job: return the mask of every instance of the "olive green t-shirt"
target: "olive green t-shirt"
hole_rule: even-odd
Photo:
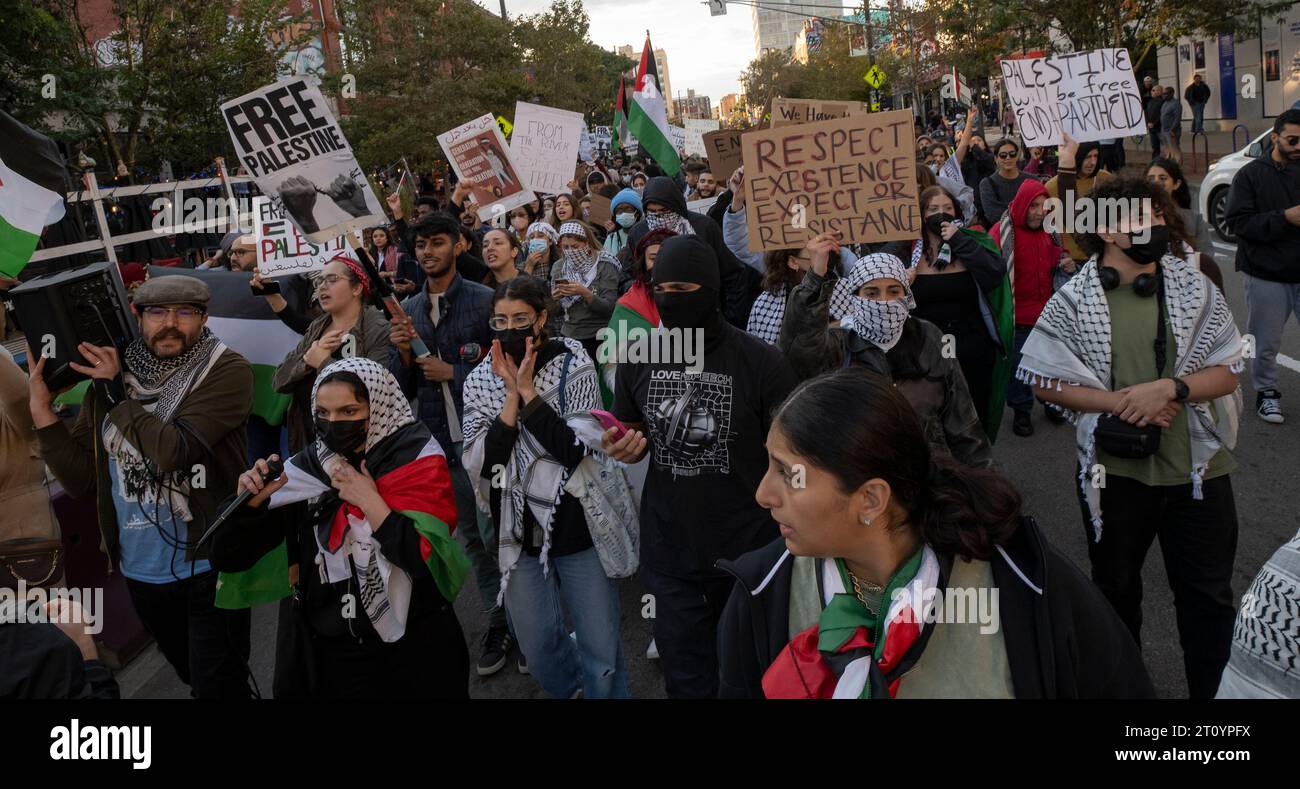
[[[1156,380],[1154,343],[1157,333],[1158,296],[1144,297],[1137,294],[1130,285],[1122,285],[1106,293],[1110,311],[1113,390]],[[1191,447],[1188,423],[1189,410],[1184,406],[1168,427],[1162,430],[1159,449],[1154,455],[1139,459],[1119,458],[1098,450],[1098,462],[1104,466],[1107,475],[1116,475],[1135,480],[1150,486],[1166,486],[1190,484],[1191,462]],[[1221,449],[1210,461],[1205,480],[1233,472],[1237,464],[1229,452]],[[1159,377],[1173,377],[1178,354],[1177,342],[1166,314],[1166,356],[1164,368]],[[1215,406],[1211,403],[1210,408],[1213,416]]]

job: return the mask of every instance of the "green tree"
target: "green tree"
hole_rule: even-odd
[[[740,77],[746,96],[746,101],[751,108],[761,108],[765,114],[770,111],[772,100],[777,97],[802,97],[796,95],[796,88],[801,78],[802,65],[791,61],[789,50],[769,50],[751,62],[744,73]]]

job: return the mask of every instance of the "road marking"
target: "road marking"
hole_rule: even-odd
[[[1276,362],[1296,372],[1300,372],[1300,361],[1297,360],[1284,354],[1279,353],[1276,357]]]

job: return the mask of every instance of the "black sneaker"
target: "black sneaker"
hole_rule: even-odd
[[[501,670],[505,664],[509,653],[514,644],[514,638],[506,627],[493,627],[488,630],[483,639],[482,652],[477,664],[477,672],[479,676],[490,676]]]
[[[1032,425],[1030,412],[1016,411],[1013,417],[1013,432],[1017,435],[1023,437],[1028,437],[1033,435],[1034,429]]]
[[[1280,424],[1284,422],[1284,416],[1280,406],[1281,393],[1274,389],[1257,392],[1257,414],[1263,421],[1274,424]]]
[[[1054,425],[1058,425],[1063,424],[1068,421],[1066,415],[1059,410],[1049,405],[1044,404],[1044,408],[1045,414],[1049,422]]]

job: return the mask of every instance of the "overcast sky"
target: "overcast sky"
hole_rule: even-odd
[[[751,6],[730,4],[724,16],[712,17],[704,0],[582,0],[591,20],[590,37],[599,46],[611,50],[620,45],[632,45],[639,56],[648,28],[654,48],[664,48],[668,57],[669,79],[673,93],[685,95],[687,88],[694,88],[698,95],[708,95],[714,107],[724,94],[739,92],[738,77],[754,57]],[[506,0],[507,15],[512,16],[543,12],[549,5],[549,0]],[[475,0],[495,13],[500,13],[500,0]],[[820,4],[833,5],[837,0],[818,0]]]

